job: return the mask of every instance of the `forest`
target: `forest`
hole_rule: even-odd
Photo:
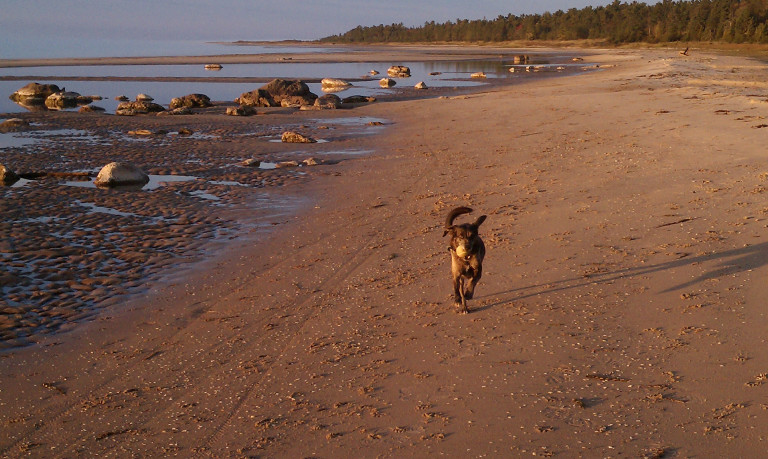
[[[420,26],[407,27],[402,24],[359,26],[343,34],[326,37],[320,40],[324,42],[353,43],[410,42],[498,42],[524,40],[531,41],[602,40],[612,44],[679,42],[756,43],[768,43],[768,0],[702,0],[680,1],[665,0],[651,5],[634,1],[629,3],[616,0],[606,6],[590,7],[529,15],[501,15],[493,19],[472,20],[460,19],[443,23],[428,22]]]

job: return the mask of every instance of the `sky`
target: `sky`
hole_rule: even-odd
[[[611,1],[580,0],[312,0],[28,0],[0,0],[0,40],[7,37],[37,36],[122,39],[127,38],[142,38],[160,40],[273,40],[292,39],[309,40],[345,32],[357,26],[399,23],[415,27],[429,21],[444,22],[448,20],[494,18],[500,15],[540,13],[607,4]]]

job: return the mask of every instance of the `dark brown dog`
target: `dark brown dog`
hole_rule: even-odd
[[[469,312],[465,301],[473,297],[475,288],[482,275],[482,263],[486,250],[483,242],[478,233],[479,226],[484,222],[487,216],[482,214],[474,223],[468,223],[454,226],[453,222],[456,217],[463,214],[470,213],[474,210],[467,207],[459,207],[452,210],[446,218],[444,235],[451,234],[449,250],[451,254],[451,269],[453,278],[454,296],[455,306],[463,313]],[[469,280],[468,286],[464,289],[465,279]]]

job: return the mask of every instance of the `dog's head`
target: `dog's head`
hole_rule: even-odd
[[[466,207],[458,207],[451,211],[446,219],[445,226],[444,236],[451,234],[450,248],[456,252],[459,257],[464,258],[471,256],[475,252],[479,239],[479,227],[485,220],[488,216],[484,215],[477,218],[476,222],[457,225],[453,224],[454,219],[460,215],[473,212],[473,209]]]

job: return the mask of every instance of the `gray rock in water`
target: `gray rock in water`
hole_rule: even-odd
[[[19,176],[12,170],[8,168],[2,164],[0,164],[0,185],[8,186],[13,184],[19,180]]]
[[[126,163],[112,162],[103,167],[98,174],[94,182],[97,186],[104,187],[112,187],[138,185],[142,186],[149,182],[149,176],[136,166],[131,164]]]
[[[387,70],[387,74],[392,77],[402,77],[402,78],[411,76],[410,69],[409,67],[400,65],[394,65]]]
[[[15,91],[10,97],[10,99],[18,103],[31,104],[43,104],[49,95],[63,91],[56,84],[48,84],[30,83]]]
[[[339,96],[332,94],[327,94],[319,97],[315,100],[314,106],[324,109],[338,109],[341,105],[342,102]]]

